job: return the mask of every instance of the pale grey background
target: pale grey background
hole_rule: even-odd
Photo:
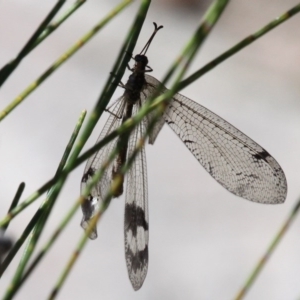
[[[155,145],[147,147],[150,211],[150,264],[147,278],[141,290],[134,292],[127,277],[123,248],[123,227],[124,197],[114,200],[98,226],[99,238],[88,244],[58,297],[64,299],[232,299],[247,277],[292,208],[299,194],[300,145],[299,62],[300,38],[299,34],[300,14],[224,63],[181,92],[207,107],[233,124],[267,149],[279,162],[286,174],[289,188],[286,203],[277,207],[255,204],[232,195],[215,182],[198,163],[168,127],[162,131]],[[4,215],[19,183],[26,181],[25,198],[53,175],[81,110],[86,109],[90,112],[108,75],[126,33],[138,8],[138,1],[126,10],[65,64],[1,123],[0,146],[0,213]],[[119,2],[115,1],[89,1],[45,42],[27,57],[1,89],[0,104],[2,109],[99,20]],[[135,52],[139,53],[153,30],[152,21],[164,26],[147,52],[154,77],[160,79],[198,24],[202,14],[197,6],[191,9],[153,1]],[[198,68],[297,3],[291,0],[255,1],[235,0],[228,7],[195,61],[190,72]],[[297,219],[250,292],[245,299],[296,299],[300,294],[300,220]],[[0,66],[15,56],[56,1],[11,1],[0,2]],[[43,262],[19,293],[15,299],[45,299],[49,293],[83,231],[79,226],[81,215],[79,210],[76,216]],[[43,245],[79,194],[79,186],[84,164],[71,175],[58,200],[39,245]],[[8,233],[16,237],[22,232],[24,226],[41,203],[42,198],[11,222]],[[11,279],[20,255],[19,255],[0,282],[1,296]],[[104,120],[96,128],[85,149],[93,145],[103,124]],[[124,92],[119,88],[115,97]]]

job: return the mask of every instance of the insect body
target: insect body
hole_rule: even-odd
[[[148,60],[146,56],[140,54],[135,56],[134,61],[135,59],[135,64],[134,68],[130,69],[133,73],[129,77],[128,81],[125,86],[125,91],[123,96],[123,100],[121,100],[125,102],[125,112],[122,118],[122,123],[129,119],[132,115],[134,105],[138,104],[140,107],[141,103],[137,103],[140,101],[140,94],[142,90],[146,84],[145,77],[145,73],[153,70],[146,65],[148,64]],[[117,175],[121,176],[122,183],[121,187],[114,196],[116,197],[120,196],[123,192],[123,188],[124,176],[120,172],[121,167],[123,166],[126,160],[127,154],[127,144],[121,150],[116,160],[116,164],[113,169],[113,180]],[[146,70],[147,66],[148,67],[150,69]]]
[[[125,254],[129,277],[135,290],[140,288],[146,276],[148,264],[148,218],[147,195],[146,165],[145,152],[144,147],[141,152],[138,154],[134,164],[127,174],[127,183],[124,232],[125,236]],[[161,28],[155,24],[155,31],[144,48],[141,53],[135,56],[135,66],[131,69],[132,73],[124,87],[125,91],[123,95],[119,100],[103,129],[98,140],[100,140],[127,120],[140,109],[142,103],[141,94],[147,87],[147,83],[145,79],[145,73],[153,70],[148,65],[148,60],[145,54],[156,32]],[[147,125],[146,122],[142,122],[131,134],[126,145],[123,144],[119,153],[111,167],[107,169],[102,179],[91,192],[82,205],[83,214],[82,227],[86,229],[89,221],[96,213],[100,203],[105,196],[113,180],[118,176],[121,181],[120,187],[113,196],[117,197],[123,194],[124,175],[120,173],[122,167],[125,163],[127,158],[133,151],[139,138],[145,133]],[[82,180],[82,191],[85,187],[89,179],[102,164],[106,159],[117,143],[122,143],[121,139],[116,139],[107,145],[88,160]],[[97,237],[96,227],[90,235],[91,240]]]
[[[276,160],[265,150],[251,139],[223,119],[199,104],[180,94],[175,94],[169,103],[167,108],[149,136],[149,143],[153,144],[164,123],[168,124],[197,159],[214,179],[229,191],[236,195],[255,202],[272,204],[283,203],[286,197],[287,187],[285,175]],[[147,176],[145,152],[143,147],[138,154],[131,168],[126,175],[127,186],[126,193],[124,234],[125,238],[125,254],[128,273],[133,287],[136,291],[141,287],[146,276],[148,265],[148,224]],[[135,56],[135,65],[125,87],[125,91],[123,95],[115,106],[98,139],[98,142],[119,126],[138,111],[143,103],[156,92],[156,88],[160,85],[159,81],[145,73],[153,70],[148,65],[148,60],[145,54],[155,34],[160,28],[155,23],[155,31],[140,54]],[[110,187],[112,182],[118,175],[123,185],[115,192],[114,197],[120,196],[123,192],[123,186],[124,178],[120,171],[126,160],[133,152],[138,141],[145,133],[150,117],[143,120],[130,134],[126,145],[122,145],[120,152],[112,165],[105,172],[102,178],[92,190],[82,205],[83,217],[81,224],[86,230],[90,219],[94,216]],[[121,138],[116,138],[101,149],[88,160],[82,180],[81,188],[84,189],[91,176],[101,167],[117,144],[121,142]],[[98,236],[95,227],[89,238],[94,239]]]

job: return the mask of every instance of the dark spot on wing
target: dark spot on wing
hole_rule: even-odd
[[[267,151],[263,150],[265,151],[259,152],[258,153],[254,155],[254,158],[259,160],[262,159],[266,161],[266,158],[271,156],[270,155]]]
[[[148,248],[147,244],[143,250],[141,250],[137,251],[135,255],[129,248],[128,248],[126,252],[126,256],[127,260],[131,262],[131,268],[136,274],[137,270],[141,270],[145,268],[147,266],[148,260]]]
[[[145,231],[148,230],[148,224],[145,218],[145,212],[140,207],[135,205],[136,204],[126,204],[125,207],[125,230],[131,230],[134,237],[136,237],[137,233],[137,227],[141,226]]]
[[[168,125],[173,124],[175,123],[172,121],[167,121],[166,119],[166,122]]]
[[[183,140],[183,141],[185,144],[190,143],[194,143],[194,141],[190,140]]]
[[[87,170],[86,174],[85,172],[82,178],[82,182],[87,182],[89,178],[90,178],[95,174],[95,170],[91,167]]]

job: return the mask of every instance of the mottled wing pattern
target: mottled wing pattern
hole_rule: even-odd
[[[148,201],[146,159],[144,146],[137,155],[134,162],[126,175],[127,183],[126,193],[125,212],[124,239],[125,237],[125,256],[128,272],[133,287],[136,291],[141,287],[147,274],[148,264]],[[140,139],[144,134],[146,130],[146,124],[142,121],[133,131],[130,136],[128,144],[128,157],[130,157]],[[139,110],[140,106],[138,103],[133,109],[133,116]]]
[[[236,128],[209,110],[195,102],[180,94],[176,94],[170,103],[164,115],[165,121],[179,137],[196,158],[214,179],[218,181],[221,185],[234,194],[249,200],[256,202],[270,204],[275,204],[284,202],[287,194],[287,183],[283,171],[275,159],[264,149]]]
[[[111,183],[112,177],[112,171],[113,163],[105,171],[103,176],[101,180],[95,185],[88,196],[82,204],[83,218],[81,222],[81,226],[85,229],[87,229],[90,220],[97,212],[104,197],[107,193],[109,189]],[[117,137],[114,140],[107,144],[103,147],[94,155],[90,157],[87,163],[85,168],[84,173],[81,184],[81,193],[82,193],[91,177],[92,177],[97,170],[101,168],[102,164],[107,160],[110,154],[115,147],[117,142]],[[122,113],[126,104],[124,99],[120,98],[117,102],[112,111],[108,119],[103,128],[97,141],[98,142],[114,130],[121,125],[122,119]],[[97,239],[97,231],[96,226],[90,235],[90,239]],[[120,116],[119,118],[115,116]]]

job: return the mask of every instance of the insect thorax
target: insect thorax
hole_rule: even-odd
[[[125,90],[125,94],[127,95],[127,101],[129,101],[132,103],[136,103],[140,98],[140,94],[146,82],[145,79],[144,72],[135,72],[137,73],[132,73],[129,77],[129,78],[125,86],[126,92]]]

